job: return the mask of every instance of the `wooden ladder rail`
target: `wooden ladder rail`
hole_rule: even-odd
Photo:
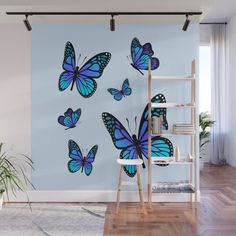
[[[148,202],[149,208],[152,208],[152,168],[151,151],[151,137],[152,133],[151,128],[151,82],[152,78],[151,71],[151,60],[149,61],[148,78]]]

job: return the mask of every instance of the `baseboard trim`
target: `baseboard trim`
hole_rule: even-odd
[[[116,191],[28,191],[28,197],[30,202],[116,202]],[[189,202],[191,198],[191,194],[187,193],[176,193],[172,194],[170,193],[166,194],[160,193],[154,193],[153,196],[153,202]],[[121,191],[121,202],[138,202],[139,200],[138,192],[134,191]],[[9,202],[27,202],[27,198],[25,194],[19,193],[17,197],[11,196],[9,198]],[[200,202],[200,191],[197,191],[197,201]],[[145,202],[147,200],[147,193],[144,193]],[[192,194],[193,202],[195,199],[194,193]],[[5,202],[8,201],[5,196]]]

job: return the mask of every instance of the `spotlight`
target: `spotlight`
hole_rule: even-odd
[[[190,20],[188,18],[188,13],[186,16],[186,19],[182,29],[183,31],[187,31],[188,27],[190,23]]]
[[[30,31],[32,30],[32,28],[29,21],[28,20],[28,15],[25,15],[26,19],[23,20],[24,23],[27,30]]]
[[[111,15],[112,19],[110,19],[110,31],[115,31],[115,19],[113,19],[113,15]]]

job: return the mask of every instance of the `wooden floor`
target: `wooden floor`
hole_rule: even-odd
[[[136,235],[149,236],[153,235],[158,236],[189,236],[193,235],[216,236],[236,236],[236,169],[228,166],[218,167],[207,165],[201,173],[201,203],[157,203],[153,204],[153,209],[149,211],[147,215],[142,215],[138,204],[125,203],[121,203],[119,216],[115,214],[115,204],[109,204],[106,212],[104,232],[104,235]]]

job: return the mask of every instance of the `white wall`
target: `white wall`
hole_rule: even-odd
[[[6,143],[6,147],[17,153],[22,153],[31,156],[31,34],[27,32],[23,24],[0,24],[0,92],[0,99],[1,103],[0,110],[0,142]]]
[[[236,147],[235,143],[236,137],[236,123],[235,125],[236,117],[236,108],[235,110],[236,104],[236,95],[235,91],[236,87],[236,14],[228,23],[227,28],[228,50],[228,60],[227,64],[228,68],[227,70],[229,78],[229,140],[229,160],[228,160],[230,165],[236,166]]]

